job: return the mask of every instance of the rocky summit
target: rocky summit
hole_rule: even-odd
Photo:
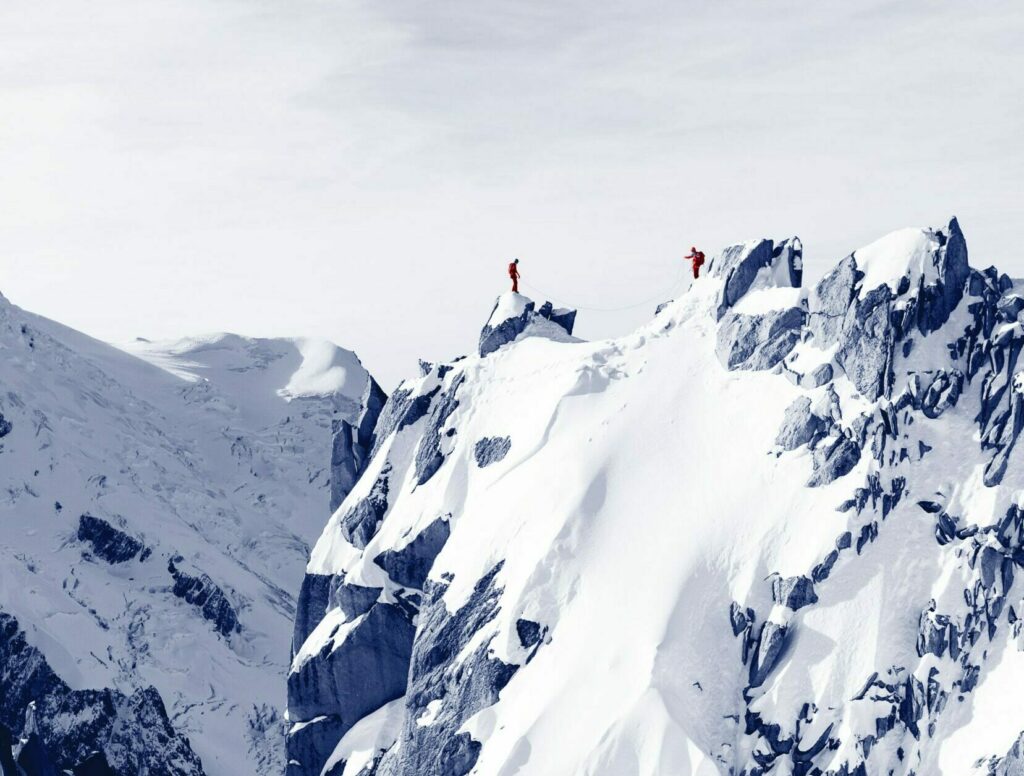
[[[397,388],[380,412],[362,474],[334,513],[313,550],[298,602],[288,683],[288,776],[587,774],[591,775],[1018,774],[1024,725],[1011,700],[1024,694],[1024,475],[1017,443],[1024,425],[1023,298],[1017,283],[996,269],[972,266],[962,228],[954,219],[935,228],[901,230],[853,252],[805,288],[805,249],[798,238],[751,240],[713,256],[703,277],[633,334],[611,341],[589,343],[571,337],[574,315],[511,293],[499,298],[481,334],[478,354],[424,368]]]
[[[1022,773],[1024,725],[1015,700],[1024,696],[1024,366],[1024,292],[1017,281],[972,259],[958,221],[899,230],[832,263],[816,262],[797,237],[749,240],[710,256],[701,277],[626,337],[590,343],[574,335],[576,313],[511,292],[496,298],[473,354],[427,364],[386,396],[352,352],[319,340],[261,340],[225,335],[113,348],[0,301],[0,555],[0,769],[7,774],[286,774],[290,776],[649,776],[843,776]]]

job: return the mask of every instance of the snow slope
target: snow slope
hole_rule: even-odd
[[[9,428],[0,441],[0,610],[14,618],[27,641],[72,691],[112,688],[128,696],[137,688],[155,686],[175,730],[188,739],[207,774],[272,773],[283,770],[280,707],[296,591],[310,546],[329,511],[332,449],[340,423],[359,424],[368,392],[376,386],[352,352],[315,340],[255,340],[226,334],[171,343],[135,342],[120,350],[23,311],[0,297],[0,412]],[[0,723],[24,738],[26,708],[0,704]],[[69,746],[101,747],[98,740],[58,745],[52,735],[43,741],[54,758],[71,757]]]
[[[804,255],[799,241],[752,241],[723,250],[700,281],[635,333],[617,340],[591,343],[531,331],[402,383],[380,415],[372,458],[358,483],[329,521],[313,551],[300,597],[289,687],[289,775],[486,775],[951,774],[1011,766],[1001,758],[1024,726],[1005,701],[1024,693],[1018,656],[1024,551],[1023,474],[1014,444],[1024,422],[1017,357],[1024,339],[1017,317],[1024,306],[1007,277],[968,268],[966,244],[955,220],[942,228],[899,233],[845,259],[808,294],[799,290]],[[526,311],[522,299],[500,299],[495,310]]]

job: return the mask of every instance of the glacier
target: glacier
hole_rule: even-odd
[[[586,342],[572,336],[574,315],[517,295],[501,295],[481,334],[479,352],[423,368],[395,389],[378,415],[361,473],[313,547],[297,604],[288,681],[288,775],[293,776],[631,775],[1012,774],[1024,772],[1019,698],[1024,696],[1024,484],[1017,442],[1024,424],[1023,297],[1017,283],[994,268],[973,269],[960,225],[954,218],[940,227],[901,230],[843,258],[812,287],[804,288],[804,248],[798,239],[757,239],[727,247],[710,261],[707,274],[635,332],[612,341]]]
[[[279,773],[284,769],[283,689],[296,596],[312,544],[329,515],[359,474],[356,461],[368,455],[366,428],[372,427],[386,397],[353,353],[318,339],[254,339],[222,334],[170,342],[134,341],[119,349],[20,309],[0,296],[0,768],[5,776],[53,773],[186,776]]]

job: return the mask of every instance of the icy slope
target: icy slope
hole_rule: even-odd
[[[1024,423],[1024,380],[1018,370],[1023,302],[1006,276],[969,269],[964,238],[954,220],[944,227],[899,233],[844,259],[810,292],[800,291],[803,255],[799,241],[753,241],[726,249],[685,296],[663,308],[650,324],[620,341],[585,343],[520,326],[497,348],[474,355],[405,382],[383,408],[368,469],[329,522],[312,554],[300,599],[289,687],[289,773],[317,775],[510,774],[916,774],[1013,773],[1024,720],[1007,700],[1024,694],[1019,568],[1024,564],[1023,478],[1015,443]],[[506,298],[497,307],[518,314],[526,305]]]
[[[273,773],[283,769],[280,707],[296,591],[310,546],[329,511],[332,487],[331,446],[359,447],[356,430],[384,397],[353,354],[327,343],[304,340],[250,340],[228,334],[174,343],[132,343],[129,354],[16,308],[0,296],[0,494],[0,609],[4,618],[0,652],[11,655],[0,671],[0,733],[35,739],[41,753],[15,748],[66,769],[96,751],[118,775],[142,772],[140,762],[160,763],[164,773]],[[168,730],[194,755],[174,757],[146,734],[165,707]],[[46,670],[34,675],[25,666],[41,663]],[[54,728],[54,708],[64,721]]]

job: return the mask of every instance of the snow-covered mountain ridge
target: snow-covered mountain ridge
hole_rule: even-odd
[[[479,355],[431,366],[399,387],[380,413],[366,470],[325,528],[312,554],[298,604],[289,687],[289,774],[305,776],[739,774],[1018,774],[1024,720],[1014,703],[1024,692],[1021,638],[1024,482],[1016,443],[1024,423],[1024,381],[1018,367],[1024,300],[1006,275],[970,268],[965,238],[955,220],[939,229],[902,230],[844,258],[811,290],[802,290],[803,248],[798,240],[757,240],[725,249],[686,294],[661,308],[652,322],[618,341],[584,342],[571,338],[572,316],[505,295],[484,330]]]
[[[260,340],[221,335],[169,343],[134,342],[124,352],[15,307],[0,296],[0,716],[0,762],[14,775],[14,758],[27,773],[152,774],[276,773],[283,769],[283,727],[280,710],[295,594],[312,540],[355,476],[347,469],[362,448],[357,428],[373,422],[384,397],[353,353],[317,340]],[[349,462],[332,468],[332,449],[348,452]]]

